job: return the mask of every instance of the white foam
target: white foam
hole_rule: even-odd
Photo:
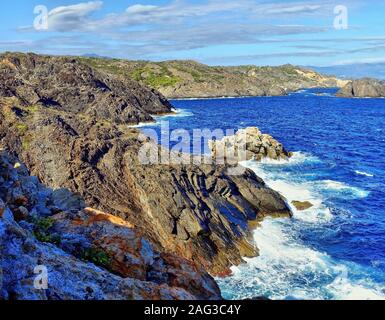
[[[292,158],[284,163],[280,161],[273,161],[269,160],[263,163],[257,163],[253,161],[242,162],[242,165],[251,169],[260,177],[265,181],[267,185],[285,197],[294,215],[294,218],[310,222],[329,222],[333,217],[329,209],[323,204],[323,200],[321,195],[312,189],[311,183],[305,182],[293,182],[293,177],[289,174],[280,172],[276,173],[272,168],[265,168],[264,165],[298,165],[307,161],[319,161],[319,159],[299,152],[294,154]],[[307,210],[301,211],[297,210],[292,204],[293,201],[309,201],[313,206]]]
[[[170,118],[185,117],[193,116],[193,113],[188,111],[184,109],[173,109],[171,110],[175,113],[163,115],[152,115],[153,119],[154,117],[155,122],[141,122],[138,124],[128,126],[131,128],[138,128],[152,126],[159,126],[163,120],[164,121],[170,119]]]
[[[153,118],[158,121],[159,120],[163,120],[171,118],[186,117],[194,116],[193,115],[193,113],[188,111],[184,109],[173,109],[174,113],[173,114],[159,115],[161,116],[154,115]]]
[[[363,198],[367,197],[370,193],[371,192],[355,187],[353,187],[341,182],[332,180],[321,180],[323,181],[318,181],[314,182],[314,185],[318,190],[326,192],[329,191],[333,191],[333,195],[336,197],[345,198]]]
[[[292,159],[284,163],[271,161],[260,163],[249,161],[241,164],[255,171],[268,185],[282,194],[290,205],[292,200],[309,201],[315,206],[305,211],[298,211],[291,205],[294,215],[294,219],[265,219],[254,232],[254,240],[260,251],[258,258],[246,259],[246,264],[232,268],[233,274],[230,278],[217,279],[225,297],[236,299],[249,298],[262,295],[274,299],[385,299],[385,287],[371,282],[367,279],[368,275],[359,265],[335,260],[327,254],[306,246],[298,239],[303,228],[309,227],[309,223],[318,229],[330,222],[333,217],[330,211],[323,203],[323,197],[318,186],[335,191],[358,190],[336,181],[328,180],[311,182],[295,179],[294,174],[280,170],[282,165],[287,166],[303,163],[307,161],[318,161],[320,160],[297,152]]]
[[[295,231],[291,227],[293,222],[289,222],[284,219],[265,219],[260,226],[254,233],[254,240],[260,250],[259,258],[246,259],[246,264],[232,268],[233,275],[225,279],[217,279],[225,297],[229,296],[234,299],[242,299],[263,295],[273,299],[311,299],[315,300],[322,299],[385,299],[384,288],[369,282],[357,281],[351,279],[364,273],[357,267],[346,266],[343,262],[336,261],[327,254],[305,246],[297,239]]]
[[[131,125],[127,127],[131,128],[139,128],[144,127],[157,125],[157,123],[153,122],[141,122],[135,125]]]
[[[374,177],[374,175],[372,174],[357,170],[354,172],[358,175],[360,175],[370,177]]]
[[[260,163],[264,164],[273,165],[293,165],[300,164],[306,162],[320,162],[320,159],[316,157],[306,153],[300,152],[294,152],[292,156],[287,160],[282,159],[280,160],[271,159],[267,158],[263,158]]]

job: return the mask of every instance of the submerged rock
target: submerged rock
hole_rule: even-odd
[[[297,210],[302,211],[306,210],[314,206],[311,202],[307,201],[292,201],[292,203],[295,207]]]

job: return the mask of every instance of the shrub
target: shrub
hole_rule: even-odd
[[[104,251],[100,249],[95,247],[90,247],[92,248],[83,249],[80,254],[80,258],[85,261],[87,261],[104,268],[109,269],[111,265],[111,260],[112,260],[109,254]]]
[[[61,239],[59,235],[51,233],[50,230],[53,226],[54,225],[54,221],[52,218],[48,217],[49,218],[43,218],[34,216],[30,218],[30,223],[34,224],[34,228],[33,233],[36,239],[41,242],[51,243],[57,245],[61,244]]]

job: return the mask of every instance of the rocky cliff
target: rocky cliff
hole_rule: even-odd
[[[209,280],[202,267],[215,275],[226,274],[230,265],[242,263],[242,257],[255,256],[259,251],[250,239],[251,227],[258,219],[268,215],[289,217],[291,213],[284,199],[271,189],[251,171],[247,170],[240,176],[229,176],[226,166],[206,165],[142,165],[138,155],[146,141],[139,139],[139,131],[130,128],[125,124],[150,119],[150,114],[168,112],[171,107],[158,92],[141,87],[138,83],[95,70],[74,59],[9,54],[3,58],[0,68],[0,139],[2,147],[25,164],[30,173],[51,190],[63,189],[78,194],[81,199],[75,212],[60,204],[61,195],[52,208],[44,209],[42,214],[54,220],[53,231],[66,239],[85,237],[85,242],[95,244],[99,250],[109,251],[110,270],[124,279],[128,276],[140,281],[154,280],[157,284],[185,290],[172,293],[166,291],[165,296],[180,298],[185,294],[195,297],[219,297],[213,285],[207,292],[199,286]],[[151,265],[156,271],[153,277],[143,272],[149,260],[136,252],[142,247],[135,242],[124,243],[126,232],[148,243],[159,258],[159,267]],[[47,246],[29,233],[25,234],[13,221],[6,225],[15,232],[21,244],[27,240],[33,244],[34,260]],[[80,264],[76,272],[91,272],[86,283],[91,283],[95,268]],[[164,268],[172,268],[177,275],[167,279],[157,279]],[[91,221],[102,219],[104,231],[93,231]],[[45,261],[53,263],[58,249],[53,247]],[[191,283],[181,270],[187,269],[195,272]],[[70,240],[59,249],[73,254]],[[110,224],[104,220],[112,220],[114,225],[120,226],[115,237]],[[18,207],[10,209],[22,216],[28,213]],[[111,282],[125,286],[126,282],[114,277]],[[157,286],[150,296],[162,297]],[[19,204],[30,212],[29,200]],[[73,258],[63,254],[60,265]],[[165,151],[154,143],[152,147],[161,152]],[[8,242],[9,237],[3,242],[6,251]],[[135,281],[130,284],[132,289],[139,282]],[[127,259],[124,255],[127,250],[130,254]],[[85,205],[94,209],[84,210]],[[65,76],[68,67],[71,71]]]
[[[51,108],[65,112],[71,112],[80,116],[89,118],[94,117],[106,121],[113,121],[117,123],[134,123],[153,120],[150,114],[161,114],[171,112],[171,106],[163,96],[155,91],[141,86],[136,82],[129,79],[118,79],[113,75],[97,71],[73,58],[41,56],[30,54],[2,54],[0,58],[0,97],[19,100],[24,105]]]
[[[374,98],[385,97],[385,82],[379,80],[367,78],[356,80],[351,81],[343,87],[341,89],[336,95],[340,97],[344,97],[351,98],[358,97],[363,98],[367,97]]]
[[[37,178],[29,175],[27,168],[16,159],[5,152],[0,150],[0,265],[2,273],[2,285],[0,289],[0,299],[33,300],[68,300],[77,299],[84,300],[175,299],[221,299],[220,292],[213,278],[199,265],[175,255],[156,252],[151,245],[132,225],[121,219],[106,213],[86,207],[82,197],[65,189],[53,190],[42,185]],[[48,288],[36,287],[37,267],[47,268]]]
[[[346,83],[334,77],[321,75],[311,70],[290,65],[275,67],[242,66],[236,67],[212,67],[192,61],[168,61],[159,63],[144,61],[131,61],[111,59],[87,58],[81,58],[85,63],[99,70],[110,72],[124,78],[134,79],[147,86],[158,90],[168,98],[196,98],[219,97],[248,96],[280,96],[303,88],[324,87],[340,87]]]

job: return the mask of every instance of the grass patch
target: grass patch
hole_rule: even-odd
[[[25,109],[28,113],[33,114],[39,111],[39,107],[36,105],[33,105],[25,107]]]
[[[38,241],[47,243],[51,243],[56,245],[60,245],[61,241],[61,240],[60,236],[51,232],[51,228],[53,227],[55,222],[52,218],[48,217],[49,218],[43,218],[34,216],[29,219],[29,220],[34,226],[33,234]]]
[[[23,123],[18,123],[20,124],[16,124],[16,128],[19,132],[22,136],[23,135],[27,132],[28,128],[28,126],[27,125]]]
[[[31,135],[27,135],[25,136],[21,139],[22,145],[23,150],[28,150],[32,141],[33,140]]]
[[[158,88],[174,86],[182,80],[178,77],[173,75],[166,67],[162,66],[160,70],[154,70],[148,67],[138,68],[134,70],[131,74],[132,79],[145,84],[150,87],[158,89]]]

